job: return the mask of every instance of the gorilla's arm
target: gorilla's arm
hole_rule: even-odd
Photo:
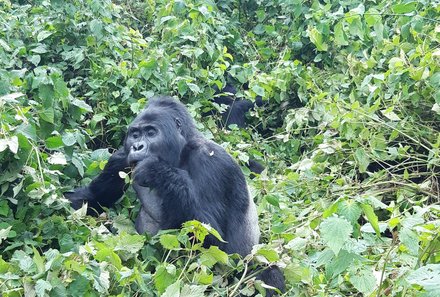
[[[214,201],[205,204],[200,194],[199,188],[207,185],[197,185],[187,168],[185,169],[174,167],[156,157],[152,156],[140,162],[136,167],[134,174],[134,182],[141,186],[153,189],[162,200],[162,218],[161,229],[180,228],[182,223],[195,219],[201,222],[208,223],[214,228],[223,236],[221,219],[221,215],[216,216],[213,214],[221,212]],[[212,170],[212,168],[204,168],[200,165],[206,163],[203,158],[209,158],[209,155],[200,153],[201,148],[199,143],[190,141],[190,143],[186,145],[181,154],[183,162],[187,164],[194,161],[198,163],[198,173],[204,174],[201,172]],[[221,197],[221,194],[213,194],[214,197]],[[206,175],[214,173],[206,172]],[[216,191],[211,188],[210,191]]]
[[[78,188],[70,192],[64,193],[65,197],[70,200],[73,208],[76,209],[80,208],[84,202],[88,202],[88,207],[97,210],[99,213],[103,208],[100,206],[108,207],[113,205],[123,194],[125,186],[125,181],[119,175],[119,171],[127,171],[128,166],[126,153],[122,147],[112,155],[101,173],[86,187]]]

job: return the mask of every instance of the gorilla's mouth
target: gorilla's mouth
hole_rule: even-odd
[[[137,165],[139,162],[139,160],[133,160],[129,162],[129,167],[130,165],[131,169],[134,169]]]

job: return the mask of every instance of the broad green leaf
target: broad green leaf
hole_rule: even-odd
[[[337,217],[331,217],[326,219],[321,223],[319,228],[321,232],[321,236],[325,244],[333,251],[336,256],[343,246],[345,242],[349,239],[353,231],[352,225],[345,219]]]
[[[87,292],[90,292],[90,282],[84,275],[78,274],[73,279],[72,283],[68,286],[68,291],[71,295],[76,297],[85,296]]]
[[[257,253],[255,254],[260,255],[267,259],[267,261],[271,262],[275,262],[275,261],[279,260],[279,256],[277,252],[274,249],[266,248],[263,247],[263,248],[258,249]]]
[[[108,248],[101,248],[96,252],[95,256],[94,256],[97,261],[105,261],[110,263],[116,267],[117,269],[121,269],[122,267],[122,262],[120,258],[112,249]]]
[[[35,269],[35,265],[31,257],[21,250],[18,250],[14,252],[12,259],[18,262],[19,266],[19,267],[23,272],[31,274]]]
[[[10,210],[10,208],[6,199],[4,200],[0,200],[0,216],[7,216]]]
[[[62,138],[60,135],[55,135],[57,136],[52,136],[46,139],[45,143],[47,148],[50,149],[56,149],[62,147],[63,147],[63,143]]]
[[[37,268],[38,273],[46,272],[45,271],[44,259],[43,258],[35,247],[32,247],[34,254],[33,260]]]
[[[341,250],[339,254],[335,257],[333,258],[331,262],[326,265],[326,272],[329,276],[333,277],[342,273],[343,272],[350,266],[354,259],[355,259],[356,255],[348,252],[344,250]]]
[[[344,217],[353,224],[355,224],[359,218],[362,212],[362,209],[356,201],[352,199],[346,199],[348,200],[341,201],[339,204],[338,214]]]
[[[339,203],[337,202],[333,203],[332,203],[330,207],[327,207],[324,211],[322,215],[323,218],[327,218],[333,215],[338,209]]]
[[[74,133],[68,132],[62,135],[62,140],[65,146],[71,146],[76,143],[76,138]]]
[[[413,2],[400,3],[392,5],[392,9],[394,13],[399,13],[403,14],[406,13],[413,12],[417,7],[418,2],[416,1],[411,1]]]
[[[45,121],[49,123],[54,124],[54,118],[55,116],[54,109],[50,107],[46,108],[43,108],[43,110],[40,110],[39,113],[40,118]]]
[[[313,27],[308,31],[310,39],[311,39],[312,43],[316,46],[318,51],[326,51],[328,50],[328,46],[327,43],[324,42],[322,33],[318,31],[315,27]]]
[[[217,247],[216,246],[212,246],[207,250],[203,251],[200,257],[201,262],[205,265],[209,267],[211,267],[218,262],[223,264],[227,264],[228,260],[228,255]]]
[[[203,297],[205,296],[204,292],[205,292],[208,286],[202,285],[191,285],[185,284],[181,291],[181,296],[190,297]]]
[[[47,292],[51,291],[52,287],[52,285],[48,282],[42,279],[40,279],[36,281],[35,287],[35,291],[37,295],[37,296],[42,297],[47,296]]]
[[[343,25],[341,21],[337,23],[334,28],[334,35],[335,43],[340,46],[344,46],[349,44],[347,38],[347,37],[343,29]]]
[[[137,234],[128,234],[124,232],[122,232],[117,239],[117,243],[114,249],[116,251],[124,251],[124,252],[132,254],[136,254],[141,250],[144,245],[145,240],[145,236],[144,236]]]
[[[272,195],[271,194],[264,196],[267,202],[274,206],[279,207],[279,199],[276,195]]]
[[[181,296],[180,293],[180,286],[181,282],[182,281],[178,280],[176,282],[167,287],[165,291],[161,296],[162,297],[177,297]],[[188,295],[182,295],[186,297]]]
[[[96,290],[102,294],[106,294],[107,292],[110,287],[110,275],[109,271],[105,270],[104,269],[105,266],[101,266],[101,269],[98,277],[95,277],[94,280],[93,286]]]
[[[85,102],[85,101],[74,98],[71,102],[72,104],[88,112],[93,112],[93,111],[92,107]]]
[[[417,256],[419,253],[419,239],[416,233],[412,230],[406,227],[405,227],[401,229],[399,234],[399,238],[401,242],[408,250],[411,255]]]
[[[195,84],[191,83],[187,83],[187,85],[192,92],[196,94],[202,93],[201,92],[201,91],[199,87]]]
[[[160,242],[161,244],[164,248],[169,250],[180,249],[180,243],[178,240],[177,235],[171,234],[163,234],[161,235],[160,236]]]
[[[257,85],[253,85],[252,87],[252,91],[255,92],[256,95],[263,97],[265,96],[265,92],[264,88],[261,87]]]
[[[428,264],[425,266],[421,267],[416,270],[409,273],[407,280],[410,284],[417,286],[421,286],[430,294],[426,296],[440,296],[440,264]]]
[[[9,234],[12,227],[13,226],[10,226],[4,229],[0,229],[0,244],[1,244],[3,240],[7,238]]]
[[[359,147],[360,148],[357,148],[354,155],[356,160],[359,167],[359,172],[361,173],[365,173],[369,164],[370,164],[370,159],[363,148]]]
[[[170,264],[161,264],[160,266],[156,268],[156,271],[153,278],[154,280],[155,286],[159,293],[163,293],[170,285],[174,283],[177,277],[176,274],[176,269],[174,265]]]
[[[376,289],[376,279],[373,274],[371,269],[368,269],[368,266],[364,266],[366,267],[355,273],[350,275],[350,281],[357,290],[362,293],[368,295]]]
[[[52,35],[52,32],[46,31],[40,31],[37,36],[37,41],[40,42],[42,41],[51,35]]]

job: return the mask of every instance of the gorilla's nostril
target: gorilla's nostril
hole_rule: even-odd
[[[133,147],[134,151],[139,151],[143,149],[144,147],[144,145],[142,144],[137,144],[133,145]]]

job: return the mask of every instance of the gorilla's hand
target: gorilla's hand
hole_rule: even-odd
[[[165,162],[161,160],[156,156],[148,156],[137,164],[134,170],[134,175],[133,179],[135,183],[141,186],[146,187],[154,188],[156,184],[158,178],[158,174],[161,174],[167,166]]]

